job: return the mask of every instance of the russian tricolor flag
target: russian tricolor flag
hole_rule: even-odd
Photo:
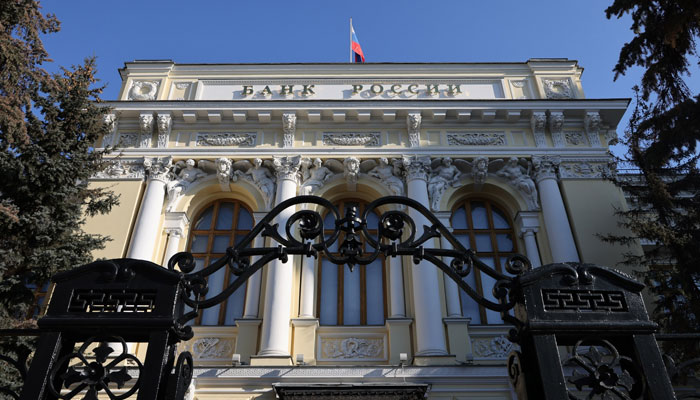
[[[365,58],[363,52],[358,40],[351,22],[350,24],[351,36],[351,48],[353,55],[353,63],[365,63]]]

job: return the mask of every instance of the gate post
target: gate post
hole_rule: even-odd
[[[644,286],[619,271],[590,264],[564,263],[547,265],[530,271],[516,278],[511,295],[516,302],[514,313],[519,325],[511,334],[520,345],[520,351],[512,352],[508,361],[509,375],[520,400],[538,400],[583,399],[592,394],[608,398],[617,398],[667,400],[675,397],[654,336],[657,325],[649,320],[641,294]]]
[[[138,392],[138,400],[182,400],[192,374],[192,359],[188,353],[181,353],[175,366],[175,347],[179,341],[191,338],[191,329],[182,326],[177,319],[183,315],[183,274],[171,271],[148,261],[129,259],[117,259],[96,262],[53,276],[55,286],[46,315],[37,322],[41,331],[34,359],[30,367],[20,396],[20,400],[40,400],[72,397],[83,391],[97,399],[99,392],[126,387],[126,392],[113,398],[126,398]],[[128,342],[148,342],[148,347],[144,363],[129,352]],[[127,362],[135,367],[125,367]],[[82,345],[75,350],[75,343]],[[132,372],[137,368],[138,374]]]

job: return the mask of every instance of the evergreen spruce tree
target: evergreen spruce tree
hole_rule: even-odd
[[[59,31],[59,22],[54,15],[42,15],[38,2],[33,0],[0,0],[0,322],[2,328],[31,326],[35,311],[32,288],[45,285],[53,274],[92,261],[91,251],[103,247],[106,237],[85,234],[80,227],[87,216],[108,212],[118,199],[110,192],[88,186],[88,178],[103,167],[103,152],[93,148],[98,138],[109,129],[102,120],[106,109],[97,105],[101,88],[95,86],[95,59],[86,59],[85,63],[52,75],[41,67],[50,60],[39,36]]]
[[[616,0],[605,12],[608,18],[629,14],[632,18],[633,39],[622,47],[618,62],[614,69],[616,79],[634,67],[642,67],[643,75],[636,92],[635,109],[622,141],[629,150],[622,161],[636,172],[632,175],[622,176],[616,181],[630,195],[636,205],[629,211],[619,211],[622,223],[634,236],[607,236],[605,240],[622,243],[643,238],[654,246],[645,256],[628,255],[627,262],[638,265],[646,263],[645,281],[658,298],[655,318],[666,332],[700,332],[700,179],[698,145],[700,138],[700,96],[692,94],[684,80],[689,74],[698,72],[698,57],[696,42],[700,35],[700,3],[696,0]],[[692,354],[678,354],[698,351],[692,346],[674,348],[676,355],[684,358]]]

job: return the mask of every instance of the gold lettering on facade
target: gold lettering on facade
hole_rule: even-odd
[[[400,94],[400,90],[402,85],[400,84],[395,84],[391,86],[390,90],[392,93],[397,95]]]
[[[410,94],[417,95],[418,93],[417,89],[419,85],[417,84],[410,84],[407,89],[407,90]]]
[[[284,96],[293,94],[293,86],[295,85],[281,85],[280,94],[280,95]]]
[[[244,85],[243,88],[242,92],[242,96],[245,97],[253,94],[253,87],[251,86]]]
[[[312,84],[310,85],[306,85],[306,83],[303,87],[302,95],[307,96],[311,95],[315,95],[315,93],[313,89],[316,86]]]
[[[378,95],[383,93],[384,89],[382,85],[378,84],[373,84],[370,88],[370,90],[373,94]]]
[[[447,92],[449,95],[454,96],[462,93],[460,87],[460,85],[456,84],[448,84],[447,87],[448,87]]]
[[[352,86],[353,90],[352,93],[353,95],[357,94],[363,89],[363,85],[359,85],[355,84],[353,85]]]
[[[438,94],[439,89],[439,85],[437,84],[427,84],[426,87],[426,92],[427,94],[432,96]]]
[[[272,91],[270,90],[269,86],[265,86],[263,90],[260,93],[264,96],[270,96],[272,95]]]

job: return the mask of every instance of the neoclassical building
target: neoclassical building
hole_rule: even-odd
[[[107,186],[120,195],[120,204],[108,215],[89,219],[85,230],[113,238],[95,257],[144,259],[163,265],[178,251],[192,252],[200,269],[223,255],[280,201],[308,193],[328,199],[342,210],[351,205],[360,211],[375,198],[391,195],[407,196],[425,205],[487,264],[504,273],[504,260],[516,253],[526,254],[535,266],[554,262],[579,261],[615,267],[624,249],[600,242],[596,234],[620,233],[613,211],[626,206],[623,194],[604,177],[615,170],[607,151],[630,99],[586,99],[577,62],[565,59],[533,59],[516,63],[235,64],[177,64],[171,61],[134,61],[121,68],[122,85],[118,100],[105,103],[113,110],[105,117],[112,130],[100,144],[119,148],[111,166],[93,179],[92,185]],[[513,398],[504,362],[512,346],[505,336],[508,329],[498,314],[479,306],[436,268],[425,262],[415,266],[409,257],[381,259],[352,270],[323,259],[294,257],[265,267],[222,304],[202,311],[195,321],[195,337],[182,346],[192,352],[198,366],[191,395],[198,400],[345,396],[403,398]],[[492,299],[493,278],[477,272],[464,279],[482,296]],[[236,277],[224,269],[209,278],[209,297],[216,294]],[[434,247],[448,245],[435,239]]]

